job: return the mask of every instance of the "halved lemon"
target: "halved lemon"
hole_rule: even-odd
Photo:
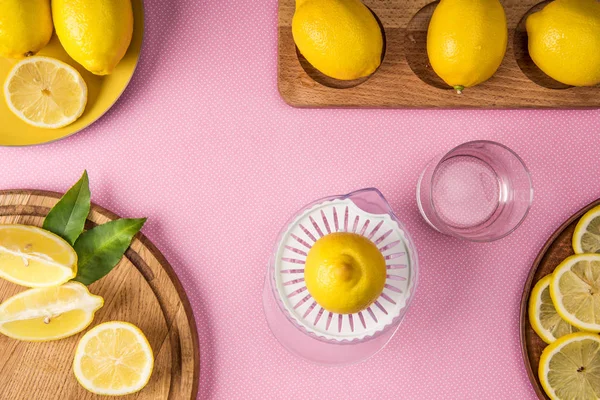
[[[541,279],[534,287],[530,296],[528,313],[531,326],[541,339],[548,344],[565,335],[579,331],[579,330],[563,320],[556,310],[551,299],[549,287],[551,279],[551,274]]]
[[[73,366],[75,377],[84,388],[96,394],[105,395],[123,395],[140,391],[148,382],[153,371],[154,357],[150,344],[141,330],[134,325],[126,322],[114,321],[101,324],[88,331],[82,338],[77,347]]]
[[[47,341],[61,339],[75,334],[82,331],[92,322],[95,312],[102,307],[104,302],[102,297],[91,294],[85,285],[77,282],[69,282],[64,285],[46,288],[35,288],[24,291],[8,299],[0,305],[0,333],[15,339],[30,341]]]
[[[568,323],[584,331],[600,332],[600,254],[580,254],[566,258],[555,270],[550,281],[550,292],[553,303],[560,316]]]
[[[600,205],[592,209],[583,215],[577,224],[573,235],[572,242],[573,249],[576,254],[589,253],[600,253]]]
[[[77,268],[77,255],[74,249],[62,238],[52,233],[37,227],[22,225],[0,225],[0,277],[20,285],[30,287],[46,287],[59,285],[68,281],[76,276]]]
[[[316,302],[327,311],[343,314],[352,314],[368,308],[382,293],[386,279],[386,266],[384,257],[376,245],[367,238],[354,233],[342,232],[336,232],[324,236],[317,240],[308,253],[306,260],[304,274],[307,289]]]
[[[26,123],[40,128],[59,128],[70,124],[81,116],[87,103],[87,86],[78,71],[66,63],[49,57],[33,56],[24,59],[16,64],[9,73],[4,86],[5,99],[10,110]]]
[[[600,392],[600,336],[592,333],[578,332],[560,338],[545,348],[541,356],[538,371],[540,381],[547,395],[553,400],[598,399]]]

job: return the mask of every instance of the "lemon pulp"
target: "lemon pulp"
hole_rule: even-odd
[[[529,319],[533,329],[545,342],[549,344],[561,337],[579,330],[563,320],[556,310],[552,301],[549,287],[552,275],[548,275],[543,278],[536,284],[531,293],[528,312],[529,312]]]
[[[16,64],[10,72],[4,87],[5,98],[9,108],[15,115],[28,124],[38,127],[56,129],[70,124],[81,116],[87,103],[87,86],[77,70],[65,63],[49,57],[35,56],[24,59]]]
[[[368,239],[360,235],[352,233],[339,232],[327,235],[321,238],[313,245],[308,254],[305,265],[305,282],[309,292],[318,304],[328,311],[343,314],[355,313],[367,308],[379,297],[383,290],[386,278],[386,270],[385,259],[375,244]]]
[[[122,395],[136,392],[142,389],[148,382],[153,371],[154,357],[150,344],[141,330],[133,324],[119,321],[113,321],[101,324],[88,331],[82,338],[77,347],[73,367],[75,377],[83,387],[94,393],[104,395]]]
[[[77,282],[69,282],[63,285],[44,288],[29,289],[10,298],[0,305],[0,333],[16,339],[28,341],[45,341],[61,339],[75,334],[86,328],[93,320],[94,314],[103,304],[102,297],[93,295],[89,292],[86,286]]]
[[[37,227],[21,225],[0,225],[0,277],[20,285],[31,287],[45,287],[59,285],[75,277],[77,270],[77,255],[75,251],[68,243],[58,236]]]
[[[566,322],[584,331],[600,332],[600,254],[579,254],[567,258],[554,270],[550,285],[550,293],[556,310]]]
[[[552,400],[590,399],[597,399],[600,392],[600,353],[600,336],[591,333],[579,332],[562,337],[544,349],[540,358],[539,371],[539,378],[545,391]]]
[[[597,206],[583,215],[577,224],[573,235],[572,244],[575,254],[590,253],[600,253],[600,206]]]

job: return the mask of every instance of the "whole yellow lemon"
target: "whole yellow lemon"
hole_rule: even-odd
[[[111,73],[125,54],[130,44],[133,32],[133,16],[131,0],[52,0],[52,13],[56,31],[61,44],[70,56],[89,71],[97,75],[106,75]]]
[[[17,58],[21,58],[35,54],[45,46],[50,40],[52,35],[53,29],[50,5],[50,0],[0,0],[0,57]]]
[[[300,52],[312,66],[324,74],[333,78],[341,80],[351,80],[369,76],[380,66],[383,47],[383,37],[379,26],[375,18],[368,8],[359,0],[297,0],[295,12],[292,23],[292,31],[294,40]]]
[[[528,47],[531,58],[542,71],[554,79],[565,84],[575,86],[593,86],[600,83],[600,2],[596,0],[555,0],[540,11],[529,16],[526,22],[526,27],[528,35]]]
[[[502,62],[506,51],[508,36],[506,16],[503,8],[498,0],[441,0],[433,13],[428,30],[427,41],[427,51],[430,63],[434,71],[449,85],[454,87],[460,94],[464,88],[471,87],[481,83],[493,76]]]
[[[305,265],[305,282],[308,290],[316,302],[326,310],[336,313],[345,314],[356,313],[369,307],[382,293],[386,279],[386,266],[384,257],[374,243],[359,234],[339,232],[327,235],[319,239],[309,251]]]

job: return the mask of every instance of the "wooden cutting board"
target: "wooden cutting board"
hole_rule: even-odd
[[[143,234],[138,234],[118,266],[106,276],[90,286],[90,292],[105,297],[104,307],[99,310],[90,328],[102,322],[113,320],[128,321],[138,326],[146,334],[155,355],[155,364],[153,374],[147,386],[140,393],[119,397],[124,399],[173,400],[196,399],[198,387],[199,369],[199,350],[197,332],[191,306],[173,269],[153,244]],[[84,332],[62,340],[42,343],[22,342],[0,335],[0,398],[14,400],[79,400],[108,398],[89,393],[79,385],[72,372],[72,364],[76,345]],[[41,226],[45,216],[61,195],[57,193],[29,190],[0,191],[0,224],[11,224],[16,223]],[[119,218],[115,214],[93,204],[85,229]],[[0,302],[26,288],[0,279]]]
[[[431,16],[438,3],[427,0],[363,0],[380,22],[385,41],[383,61],[379,69],[368,78],[354,81],[340,81],[325,76],[313,68],[298,52],[292,38],[291,23],[295,8],[295,0],[279,0],[278,19],[278,83],[280,94],[288,104],[298,107],[462,108],[600,108],[600,87],[576,88],[570,87],[553,80],[536,67],[528,54],[525,20],[528,15],[540,9],[550,1],[540,3],[536,0],[501,0],[506,12],[508,27],[508,46],[504,60],[498,71],[489,81],[464,91],[463,95],[458,95],[437,76],[429,65],[426,47],[427,30]]]
[[[553,235],[547,241],[535,260],[525,285],[520,308],[520,334],[522,353],[529,378],[540,400],[549,400],[549,397],[545,394],[538,377],[538,367],[541,354],[547,344],[539,338],[529,323],[528,307],[531,291],[537,282],[545,276],[551,274],[558,265],[566,258],[574,254],[572,247],[572,237],[578,221],[586,212],[600,204],[600,200],[597,200],[576,213],[563,223]]]

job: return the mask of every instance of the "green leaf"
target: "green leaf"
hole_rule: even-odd
[[[83,231],[86,219],[90,210],[90,192],[87,171],[84,171],[83,175],[77,183],[71,188],[65,194],[59,201],[50,211],[44,221],[43,226],[44,229],[56,234],[66,240],[72,246]]]
[[[82,283],[88,285],[103,277],[107,274],[118,264],[131,242],[133,238],[144,225],[146,218],[139,219],[120,219],[105,223],[83,233],[77,240],[74,245],[78,258],[78,267],[77,276],[73,279]]]

